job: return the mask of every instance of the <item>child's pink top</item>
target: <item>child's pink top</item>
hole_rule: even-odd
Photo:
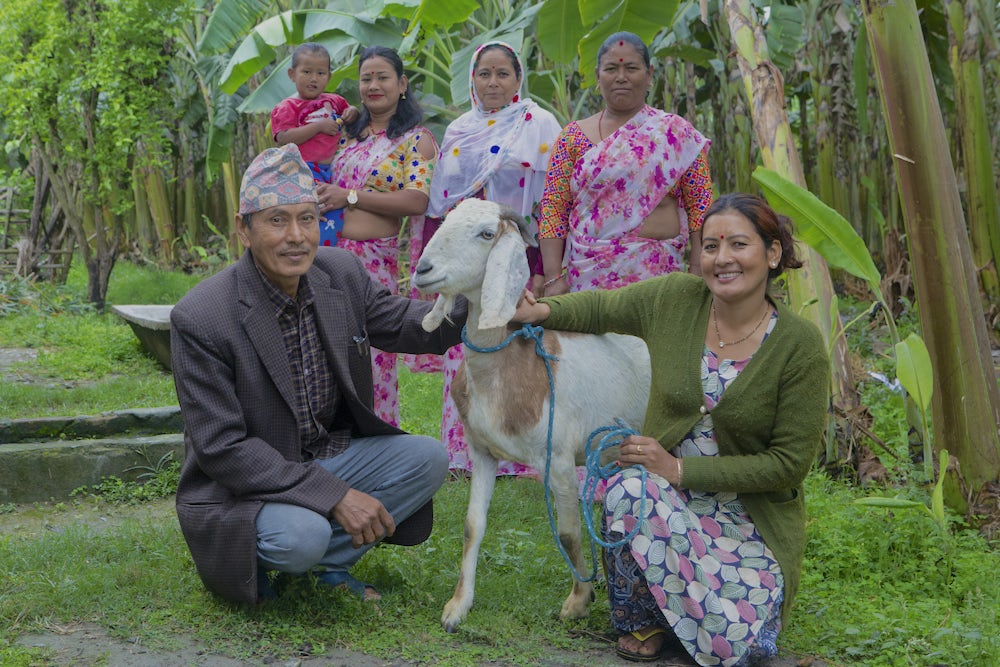
[[[309,115],[325,106],[329,107],[338,115],[342,114],[349,106],[347,101],[341,96],[330,93],[322,93],[316,99],[308,100],[296,97],[289,97],[278,104],[271,112],[271,127],[272,135],[275,139],[280,132],[305,125]],[[304,161],[325,163],[330,161],[338,147],[340,136],[319,132],[312,138],[298,145]]]

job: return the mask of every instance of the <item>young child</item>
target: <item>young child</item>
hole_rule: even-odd
[[[318,43],[304,43],[294,50],[288,75],[295,85],[297,94],[282,101],[271,112],[272,135],[278,145],[296,143],[303,158],[311,168],[317,182],[332,183],[330,163],[338,146],[343,125],[355,121],[360,112],[339,95],[325,92],[331,77],[331,62],[327,49]],[[343,209],[326,212],[321,227],[320,245],[335,246],[343,224]]]

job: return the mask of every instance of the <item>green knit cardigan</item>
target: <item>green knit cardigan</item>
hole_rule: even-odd
[[[684,462],[683,486],[694,490],[736,492],[768,547],[775,554],[783,573],[785,589],[782,616],[785,624],[799,585],[806,534],[803,481],[821,446],[828,407],[830,365],[823,338],[815,326],[777,302],[778,318],[775,327],[711,412],[720,455],[688,457]],[[543,299],[553,311],[544,324],[545,328],[595,333],[614,332],[642,337],[649,347],[652,375],[649,401],[642,433],[659,441],[667,450],[680,443],[706,411],[700,373],[712,298],[703,279],[688,274],[674,273],[613,290],[588,291]]]

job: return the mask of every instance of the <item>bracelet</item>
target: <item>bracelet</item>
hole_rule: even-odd
[[[683,483],[683,463],[681,457],[676,457],[677,471],[678,479],[677,488],[681,487]]]
[[[566,276],[568,270],[564,268],[559,275],[543,283],[543,289],[548,287],[560,279]]]

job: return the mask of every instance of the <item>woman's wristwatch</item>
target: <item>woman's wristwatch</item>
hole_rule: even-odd
[[[348,209],[354,210],[357,206],[359,199],[357,190],[351,188],[348,192],[347,199]]]

